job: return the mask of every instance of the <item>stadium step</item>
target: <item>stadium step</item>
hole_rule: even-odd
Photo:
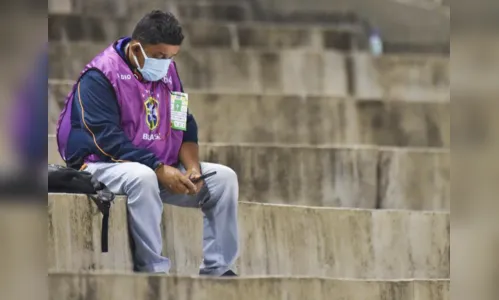
[[[240,199],[246,201],[294,204],[320,206],[329,206],[426,210],[450,210],[450,150],[418,150],[361,146],[303,146],[252,144],[200,144],[200,156],[203,161],[219,163],[229,166],[238,174],[240,186]],[[58,153],[55,139],[52,135],[49,139],[49,163],[62,163]]]
[[[204,142],[225,143],[272,143],[317,145],[332,144],[356,144],[407,147],[425,147],[450,148],[450,102],[420,102],[369,100],[358,100],[346,98],[311,96],[298,96],[221,94],[194,92],[189,94],[189,109],[194,115],[199,126],[199,139]],[[52,80],[49,84],[49,102],[57,105],[50,121],[55,124],[66,97],[73,87],[73,81]]]
[[[244,1],[221,0],[199,1],[180,1],[174,4],[172,1],[156,0],[141,1],[129,0],[125,2],[112,0],[88,0],[84,1],[76,0],[49,0],[49,15],[60,14],[70,14],[86,16],[93,16],[111,18],[122,17],[126,17],[132,22],[136,23],[142,15],[154,9],[161,9],[173,12],[178,19],[183,20],[199,19],[233,21],[237,22],[250,20],[252,17],[251,7]],[[132,18],[129,16],[133,14]]]
[[[167,1],[163,0],[128,0],[124,1],[120,0],[49,0],[48,7],[48,14],[59,14],[63,13],[68,14],[76,14],[109,17],[128,17],[129,19],[136,20],[136,22],[148,12],[159,9],[170,11],[176,7]]]
[[[405,49],[413,51],[419,47],[424,46],[431,51],[443,51],[449,54],[449,14],[436,7],[426,8],[420,6],[422,0],[408,1],[363,0],[330,2],[322,0],[308,1],[309,2],[284,0],[265,1],[261,0],[250,1],[217,0],[199,1],[129,0],[125,2],[113,0],[50,0],[49,5],[49,13],[69,13],[109,17],[126,17],[131,20],[138,21],[145,13],[158,8],[172,11],[181,19],[200,17],[214,19],[247,20],[251,18],[258,20],[282,23],[321,24],[342,24],[367,22],[380,28],[384,39],[391,45],[404,45]],[[208,7],[218,7],[216,10]]]
[[[248,203],[239,204],[240,258],[236,263],[236,272],[243,275],[316,276],[322,277],[384,279],[433,278],[449,278],[450,234],[450,213],[383,210],[373,210],[322,208]],[[129,271],[131,266],[127,230],[125,197],[117,197],[111,209],[109,233],[109,253],[100,253],[100,214],[92,201],[82,195],[48,194],[48,247],[49,271],[111,270]],[[173,261],[171,273],[182,275],[196,275],[202,259],[202,229],[203,219],[200,210],[165,205],[163,216],[164,253]]]
[[[346,97],[351,96],[362,99],[375,99],[421,101],[450,101],[448,58],[433,56],[386,56],[376,59],[365,53],[354,53],[346,55],[336,51],[275,50],[240,50],[203,48],[189,49],[185,48],[176,59],[180,75],[187,90],[200,90],[213,92],[252,93],[277,93],[287,95],[313,95]],[[86,64],[96,55],[105,49],[109,44],[84,42],[54,42],[49,44],[49,56],[50,62],[49,78],[76,80]]]
[[[285,49],[348,50],[365,48],[365,38],[360,28],[349,26],[303,26],[283,25],[268,23],[236,23],[196,19],[191,21],[182,21],[182,27],[186,38],[183,47],[205,47],[265,49]],[[100,42],[109,43],[122,36],[130,36],[136,24],[136,20],[131,20],[127,18],[114,18],[73,14],[50,14],[49,19],[49,42],[63,41],[80,42]]]
[[[380,29],[383,39],[391,43],[414,45],[447,45],[447,54],[449,49],[450,33],[450,9],[441,10],[437,4],[426,7],[421,0],[388,1],[384,0],[363,0],[341,1],[312,0],[308,1],[296,0],[257,0],[252,1],[259,10],[255,17],[262,15],[267,20],[286,20],[290,22],[298,21],[310,23],[315,22],[337,22],[335,15],[353,15],[372,26]]]
[[[251,8],[247,2],[239,1],[241,2],[228,0],[226,1],[204,2],[192,3],[181,1],[178,2],[176,8],[176,15],[180,20],[182,24],[187,20],[196,20],[219,21],[226,21],[239,22],[250,21],[252,18],[252,12]]]
[[[73,299],[140,300],[210,300],[214,299],[233,300],[252,300],[256,299],[275,300],[285,299],[290,300],[319,299],[340,300],[450,300],[450,280],[426,280],[368,281],[316,278],[282,277],[263,277],[226,279],[195,277],[182,277],[154,275],[137,275],[118,273],[48,273],[49,300]]]

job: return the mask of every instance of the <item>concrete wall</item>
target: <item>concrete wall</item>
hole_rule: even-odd
[[[396,100],[419,101],[450,101],[450,76],[449,59],[444,57],[420,56],[386,56],[379,59],[374,59],[366,53],[359,53],[354,55],[354,77],[353,81],[356,98],[379,98]]]
[[[240,200],[261,202],[324,206],[375,208],[389,208],[423,210],[450,210],[450,156],[448,151],[433,150],[421,151],[386,149],[371,147],[321,147],[261,145],[230,145],[202,144],[200,148],[200,156],[203,161],[220,163],[233,168],[238,175],[240,187]],[[57,152],[55,140],[51,138],[49,142],[49,163],[62,163]]]
[[[448,213],[428,212],[351,210],[327,208],[317,208],[240,203],[239,210],[240,239],[241,247],[240,258],[237,262],[237,271],[243,275],[320,276],[328,277],[393,279],[398,278],[449,278],[449,225],[450,217]],[[130,264],[125,217],[125,198],[118,198],[112,208],[110,223],[110,253],[100,254],[100,216],[92,202],[84,196],[49,195],[49,237],[48,248],[49,270],[66,271],[92,270],[96,269],[129,270]],[[202,216],[199,210],[182,208],[165,205],[162,230],[165,242],[164,251],[173,261],[172,274],[196,275],[202,258]]]
[[[338,52],[306,52],[297,50],[275,51],[259,51],[243,50],[239,51],[212,49],[197,50],[191,49],[183,51],[176,61],[185,86],[192,90],[213,90],[238,93],[273,93],[296,94],[310,93],[342,96],[347,93],[347,89],[345,69],[345,58]],[[76,79],[82,68],[95,54],[104,49],[105,45],[83,44],[58,45],[50,44],[50,78],[71,79]]]
[[[329,148],[297,147],[225,146],[207,145],[201,149],[201,156],[204,160],[221,163],[232,167],[239,176],[241,199],[262,202],[372,208],[378,207],[391,208],[445,210],[450,208],[450,158],[448,153],[438,151],[432,152],[381,150],[373,148],[357,148],[341,147]]]
[[[183,1],[176,3],[166,0],[153,1],[129,0],[87,0],[83,1],[67,0],[49,0],[49,15],[60,14],[69,14],[85,16],[113,18],[116,17],[124,17],[131,21],[136,23],[144,14],[154,9],[161,9],[173,12],[182,22],[193,19],[200,20],[234,21],[235,22],[248,21],[253,19],[253,12],[249,4],[244,1],[209,1],[197,2]]]
[[[200,20],[182,21],[182,27],[185,37],[182,48],[195,47],[213,47],[230,48],[236,50],[242,48],[275,49],[340,50],[345,51],[365,47],[364,37],[357,26],[307,26],[244,22],[240,23]],[[138,20],[131,20],[127,18],[115,18],[69,14],[56,14],[49,17],[49,42],[64,41],[79,42],[109,43],[121,36],[130,36]]]
[[[87,15],[102,16],[126,16],[133,20],[138,20],[146,13],[154,9],[169,10],[172,8],[170,1],[164,0],[149,0],[147,1],[139,0],[63,0],[50,0],[48,8],[49,13],[71,13]]]
[[[323,144],[358,144],[409,147],[450,147],[450,102],[421,102],[370,100],[360,100],[331,97],[303,97],[297,96],[220,94],[210,93],[189,93],[189,108],[196,118],[199,128],[199,138],[201,142],[244,143],[273,143],[318,145]],[[72,88],[72,83],[51,83],[49,87],[49,101],[54,107],[54,113],[49,121],[55,124],[65,98]]]
[[[115,300],[209,300],[213,299],[234,300],[252,300],[256,299],[277,300],[281,299],[294,300],[312,299],[349,300],[449,300],[450,281],[359,281],[310,278],[246,278],[222,280],[206,278],[173,277],[163,276],[136,276],[121,274],[86,274],[54,273],[49,275],[49,300],[67,299],[94,300],[100,299]]]
[[[450,34],[450,17],[445,13],[438,10],[430,9],[420,5],[409,5],[403,1],[375,0],[342,0],[338,1],[322,0],[305,1],[297,0],[256,0],[252,3],[257,3],[268,18],[272,19],[272,14],[283,16],[297,14],[301,15],[310,14],[318,14],[322,15],[329,14],[333,15],[338,13],[353,12],[365,19],[375,26],[381,29],[384,38],[388,41],[394,43],[421,43],[425,44],[436,43],[448,43]],[[293,17],[288,20],[292,21]]]
[[[273,50],[244,50],[236,51],[228,49],[184,49],[176,60],[178,64],[179,72],[187,91],[229,92],[242,94],[247,93],[263,93],[327,95],[343,97],[351,95],[361,98],[418,101],[446,101],[450,99],[449,87],[450,83],[448,59],[440,57],[414,56],[406,57],[388,56],[376,59],[361,53],[353,55],[352,59],[337,51]],[[105,48],[107,44],[81,43],[51,43],[49,49],[50,64],[49,77],[55,79],[76,79],[83,68],[94,56]]]
[[[182,18],[205,16],[215,19],[236,13],[242,17],[234,20],[244,20],[251,19],[271,21],[284,19],[289,22],[295,22],[300,19],[305,19],[311,22],[335,20],[338,15],[355,13],[381,29],[384,38],[390,43],[415,44],[444,44],[450,42],[450,17],[447,13],[435,8],[426,1],[415,1],[409,0],[401,1],[379,0],[314,0],[310,1],[294,0],[259,0],[243,1],[239,0],[225,1],[173,1],[157,0],[151,1],[129,0],[125,1],[121,0],[81,0],[70,3],[66,0],[51,0],[49,7],[50,12],[76,13],[89,15],[114,16],[122,16],[137,21],[144,13],[156,8],[170,10],[177,14]],[[221,14],[203,14],[205,3],[218,4]],[[224,7],[235,7],[237,4],[239,8],[222,9]],[[313,15],[323,16],[314,20]]]

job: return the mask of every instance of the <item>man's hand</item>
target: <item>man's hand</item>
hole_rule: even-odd
[[[162,165],[155,171],[157,175],[159,183],[166,188],[174,194],[184,194],[195,195],[198,191],[196,187],[187,176],[183,174],[177,169],[173,167]]]
[[[187,170],[185,176],[191,180],[195,180],[202,176],[199,170],[195,168],[191,168]],[[205,181],[201,180],[196,183],[194,183],[198,192],[200,191],[204,184],[204,182]]]

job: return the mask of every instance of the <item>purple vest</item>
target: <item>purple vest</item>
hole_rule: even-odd
[[[170,64],[168,75],[158,82],[142,82],[137,80],[127,64],[117,52],[113,44],[106,49],[92,60],[81,72],[80,77],[90,69],[98,69],[105,75],[114,88],[121,115],[121,126],[124,132],[135,146],[148,149],[162,162],[167,165],[174,165],[178,160],[178,156],[183,137],[183,131],[172,129],[170,117],[171,113],[170,98],[170,91],[181,91],[180,80],[174,63]],[[57,128],[57,139],[59,152],[62,158],[66,160],[65,152],[71,128],[71,110],[73,99],[73,92],[77,93],[78,80],[66,99],[64,108],[59,118]],[[101,160],[97,155],[93,154],[85,158],[85,162],[96,162]],[[101,150],[101,156],[108,156],[114,161],[119,161]],[[116,41],[119,45],[122,40]]]

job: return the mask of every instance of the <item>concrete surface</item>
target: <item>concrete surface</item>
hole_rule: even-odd
[[[259,11],[264,12],[263,16],[254,16],[263,19],[286,19],[291,22],[298,16],[323,16],[351,12],[363,19],[368,20],[370,24],[379,28],[384,39],[390,42],[413,44],[449,43],[450,37],[450,16],[448,11],[436,6],[421,5],[418,1],[406,0],[402,1],[390,0],[313,0],[309,1],[295,0],[256,0],[252,2]],[[328,22],[327,18],[323,17],[321,21]]]
[[[450,30],[450,19],[448,11],[444,11],[440,8],[423,4],[419,1],[405,0],[401,1],[373,0],[338,0],[333,2],[326,0],[297,1],[289,0],[267,0],[243,1],[228,0],[192,1],[175,1],[153,0],[146,1],[136,0],[129,0],[124,3],[120,0],[80,0],[70,3],[66,0],[51,0],[50,12],[78,13],[88,15],[115,16],[126,17],[132,20],[137,20],[145,13],[154,8],[164,9],[174,12],[178,17],[183,19],[197,17],[213,19],[226,19],[233,15],[232,20],[246,20],[250,18],[261,21],[297,22],[301,20],[311,22],[333,22],[342,14],[356,15],[381,29],[384,39],[391,43],[406,44],[444,44],[449,42]],[[217,13],[213,13],[214,9],[205,8],[208,5],[218,5]]]
[[[158,9],[170,11],[176,8],[172,6],[171,1],[159,0],[149,0],[145,1],[141,0],[86,0],[82,1],[78,0],[49,0],[48,13],[68,13],[98,16],[116,16],[123,17],[125,16],[132,20],[138,20],[146,14],[154,9]]]
[[[190,277],[179,277],[151,275],[97,274],[51,273],[49,277],[49,300],[56,300],[62,299],[71,300],[95,300],[99,299],[116,300],[206,300],[210,299],[237,300],[252,300],[256,299],[277,300],[285,299],[290,300],[319,299],[339,300],[449,300],[450,281],[446,280],[388,281],[367,281],[339,280],[320,278],[288,278],[282,277],[256,278],[221,279]]]
[[[240,1],[220,1],[191,3],[187,1],[183,1],[176,4],[171,10],[182,22],[186,20],[208,20],[225,21],[242,22],[251,20],[253,17],[253,13],[248,2]]]
[[[208,90],[226,92],[249,93],[259,93],[268,92],[291,94],[299,94],[310,93],[332,95],[346,95],[347,91],[344,56],[337,52],[310,52],[298,50],[267,51],[247,50],[235,51],[227,49],[184,49],[176,60],[184,85],[188,89]],[[49,57],[50,63],[49,78],[76,79],[82,68],[99,52],[105,48],[106,44],[72,43],[67,44],[57,43],[50,43]]]
[[[415,56],[411,55],[401,56],[386,56],[376,59],[365,53],[354,54],[354,71],[352,72],[354,77],[354,95],[358,98],[379,98],[396,100],[419,101],[450,101],[450,77],[449,58],[436,56]]]
[[[55,13],[63,14],[66,13],[71,13],[72,11],[72,4],[71,0],[48,0],[48,12],[52,14]]]
[[[203,1],[199,2],[185,1],[177,3],[170,0],[150,0],[146,1],[140,0],[89,0],[85,1],[65,0],[50,0],[48,13],[52,14],[56,13],[77,14],[85,16],[114,17],[125,17],[130,20],[136,22],[145,14],[154,9],[160,9],[173,12],[177,18],[182,20],[199,19],[215,20],[244,21],[252,18],[252,11],[248,3],[241,1],[224,0],[220,1]]]
[[[375,210],[356,210],[245,203],[240,203],[239,215],[241,251],[236,270],[243,275],[322,276],[327,277],[392,279],[415,278],[449,278],[450,236],[450,213],[432,212]],[[112,208],[110,222],[110,253],[100,254],[100,216],[92,202],[86,196],[58,194],[50,194],[48,202],[48,251],[49,271],[73,271],[105,269],[122,271],[130,269],[130,264],[125,217],[125,198],[118,197]],[[173,260],[172,274],[196,275],[202,258],[202,213],[198,210],[165,205],[163,218],[164,252]]]
[[[404,150],[389,148],[344,146],[326,147],[312,147],[304,146],[248,144],[234,145],[200,144],[200,156],[203,161],[220,163],[231,167],[238,175],[240,186],[240,199],[246,201],[308,205],[371,208],[388,208],[422,210],[450,210],[450,156],[448,151],[440,150]],[[55,139],[49,137],[49,163],[62,163],[56,148]]]
[[[273,143],[318,145],[323,144],[358,144],[409,147],[450,147],[450,102],[418,102],[371,100],[360,100],[331,97],[307,96],[250,95],[199,93],[194,92],[189,94],[189,108],[196,118],[199,128],[198,134],[201,142],[242,143]],[[73,86],[72,82],[64,83],[49,83],[49,103],[55,108],[48,122],[55,124],[64,101]],[[49,133],[56,132],[52,129]]]
[[[364,38],[360,28],[352,26],[309,26],[287,25],[267,23],[238,23],[214,21],[200,21],[185,21],[181,22],[185,38],[183,47],[217,47],[238,49],[242,48],[259,49],[275,49],[346,50],[357,49],[365,46]],[[50,14],[49,19],[49,41],[96,42],[107,43],[121,36],[128,36],[132,33],[137,21],[126,18],[115,18],[69,14]]]
[[[332,96],[343,97],[352,94],[359,98],[419,101],[449,101],[449,58],[428,56],[386,56],[376,59],[362,53],[354,54],[349,58],[340,52],[329,51],[279,50],[281,51],[213,49],[184,49],[176,59],[180,74],[187,91],[199,90],[217,92],[248,93],[269,93]],[[101,43],[65,43],[55,42],[49,44],[49,54],[50,64],[49,77],[53,79],[76,79],[84,66],[97,54],[108,45]]]

